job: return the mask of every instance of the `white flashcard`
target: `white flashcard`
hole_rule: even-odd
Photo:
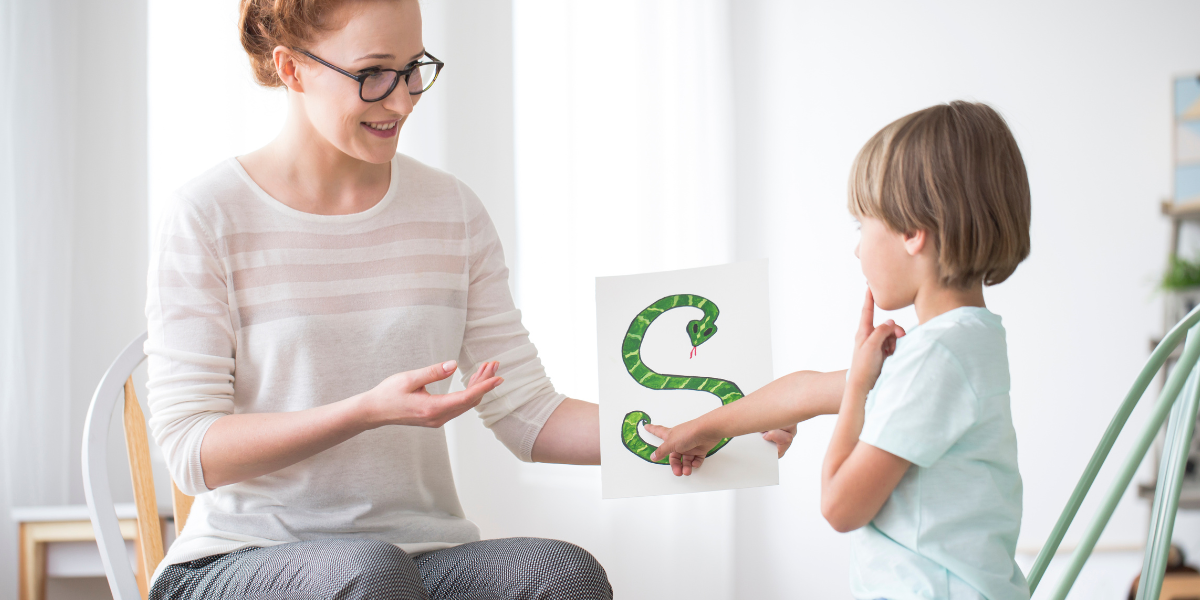
[[[600,406],[600,428],[603,495],[604,499],[734,489],[778,484],[777,447],[757,433],[734,438],[716,448],[690,477],[673,477],[669,465],[652,463],[649,456],[661,441],[643,429],[646,422],[672,427],[752,393],[772,380],[767,260],[665,272],[596,278]]]

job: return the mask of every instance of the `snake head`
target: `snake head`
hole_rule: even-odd
[[[693,347],[698,347],[714,335],[717,331],[717,326],[710,320],[706,318],[704,319],[690,321],[687,326],[687,332]]]

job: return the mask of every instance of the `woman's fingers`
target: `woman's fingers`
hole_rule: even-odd
[[[669,454],[669,464],[674,475],[678,477],[683,475],[683,469],[681,459],[681,454],[673,452]]]
[[[414,370],[404,373],[406,386],[411,391],[417,391],[432,383],[445,379],[453,374],[457,368],[457,362],[453,360]]]
[[[794,425],[790,427],[777,430],[768,431],[763,434],[763,438],[768,441],[775,443],[778,449],[778,457],[782,458],[793,442],[796,428]]]
[[[436,428],[480,403],[484,395],[503,383],[503,378],[496,376],[498,363],[492,362],[481,364],[471,378],[466,389],[452,394],[431,395],[425,386],[451,376],[458,368],[455,360],[392,375],[367,394],[367,408],[378,414],[379,420],[385,423]]]
[[[475,374],[473,374],[468,383],[468,387],[495,376],[498,370],[498,362],[490,361],[492,362],[481,363],[477,369]]]
[[[460,415],[479,404],[486,393],[494,389],[504,382],[502,377],[492,377],[475,384],[464,390],[450,394],[430,396],[427,407],[421,414],[418,421],[414,423],[408,423],[428,427],[440,427],[450,420]]]
[[[490,377],[473,384],[461,391],[440,396],[441,402],[446,414],[453,413],[447,420],[454,417],[479,404],[485,394],[491,391],[503,383],[503,377]]]
[[[494,375],[494,369],[488,369],[483,375],[481,379],[468,386],[467,388],[457,393],[458,394],[467,396],[475,399],[476,403],[487,393],[493,390],[503,383],[504,379]]]

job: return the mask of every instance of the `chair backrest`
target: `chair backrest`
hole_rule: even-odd
[[[1110,423],[1054,528],[1027,576],[1031,592],[1036,590],[1046,570],[1130,415],[1150,383],[1181,342],[1184,348],[1164,386],[1160,397],[1134,443],[1133,449],[1122,463],[1114,481],[1068,562],[1061,580],[1048,598],[1061,600],[1066,597],[1156,436],[1167,421],[1166,441],[1161,458],[1137,600],[1157,600],[1162,590],[1168,552],[1191,440],[1200,406],[1200,310],[1197,306],[1169,331],[1153,352]]]
[[[145,420],[134,389],[132,373],[145,359],[143,347],[148,335],[144,333],[129,344],[117,357],[97,386],[85,421],[82,454],[84,489],[105,572],[115,600],[134,600],[148,596],[149,578],[162,560],[164,553],[161,525],[159,520]],[[108,444],[107,435],[117,400],[123,398],[123,422],[137,514],[138,564],[136,579],[126,553],[124,540],[120,532],[109,483]],[[172,482],[172,500],[177,535],[182,530],[191,508],[192,498],[182,493]]]

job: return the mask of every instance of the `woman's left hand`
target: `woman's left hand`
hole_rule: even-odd
[[[778,449],[778,457],[782,458],[788,450],[793,442],[797,429],[797,425],[792,425],[785,428],[764,432],[762,435],[765,440],[775,443]]]

